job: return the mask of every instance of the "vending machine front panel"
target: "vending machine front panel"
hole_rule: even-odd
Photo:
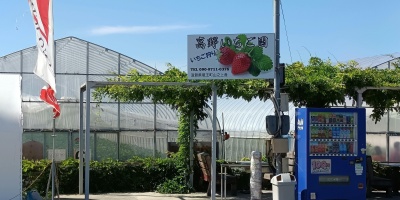
[[[297,109],[298,117],[307,118],[306,122],[302,131],[297,130],[297,138],[296,149],[298,156],[298,170],[305,172],[296,176],[299,182],[297,194],[298,199],[313,199],[314,197],[318,199],[359,199],[365,196],[366,189],[365,180],[365,152],[361,149],[365,149],[365,109],[343,108],[315,109]],[[331,192],[333,191],[343,191],[341,192]]]

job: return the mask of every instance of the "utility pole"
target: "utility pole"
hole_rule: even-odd
[[[280,117],[280,110],[281,112],[280,103],[280,82],[281,84],[280,75],[280,68],[279,70],[280,64],[280,0],[274,0],[274,21],[275,43],[275,54],[274,71],[274,99],[275,97],[277,107],[276,108],[276,113],[275,113],[277,118]],[[274,156],[276,156],[276,174],[280,174],[282,171],[282,158],[280,153],[278,153]],[[280,138],[282,134],[281,127],[277,127],[278,129],[278,133],[276,137]],[[277,123],[280,124],[282,127],[282,123]],[[278,119],[279,121],[282,119]]]

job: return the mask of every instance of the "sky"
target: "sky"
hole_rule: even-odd
[[[94,43],[123,54],[163,71],[167,70],[166,63],[170,63],[182,70],[187,71],[187,35],[216,34],[260,33],[274,33],[274,25],[273,0],[251,0],[247,1],[207,0],[198,1],[176,0],[118,0],[113,1],[97,0],[70,0],[66,1],[56,0],[53,2],[54,24],[54,35],[55,39],[73,36]],[[400,23],[399,0],[281,0],[282,8],[280,22],[280,63],[290,63],[298,61],[307,62],[311,55],[335,61],[347,61],[353,59],[400,52]],[[27,0],[13,0],[0,7],[1,18],[0,23],[0,57],[35,45],[35,32],[32,18]]]

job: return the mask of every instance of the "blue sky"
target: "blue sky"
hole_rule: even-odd
[[[204,0],[200,1],[168,0],[130,0],[108,1],[100,0],[94,1],[70,0],[66,1],[55,0],[53,9],[54,15],[55,39],[73,36],[95,43],[126,55],[145,63],[162,71],[166,70],[165,63],[169,62],[182,70],[186,71],[187,63],[187,35],[192,34],[273,33],[273,0],[230,1],[222,0]],[[343,61],[357,58],[399,52],[400,42],[400,23],[399,0],[282,0],[283,10],[286,23],[286,30],[282,14],[281,17],[281,62],[290,63],[297,61],[307,62],[311,55],[327,59]],[[19,50],[35,45],[35,35],[33,23],[27,0],[13,0],[0,8],[2,15],[0,22],[0,57]]]

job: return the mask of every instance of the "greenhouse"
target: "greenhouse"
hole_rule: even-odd
[[[90,103],[91,117],[91,159],[98,160],[109,158],[121,160],[125,160],[134,156],[153,156],[166,157],[169,148],[173,148],[177,138],[178,119],[177,112],[167,105],[155,104],[149,101],[130,103],[123,103],[106,99],[102,102],[94,102]],[[59,159],[64,159],[75,156],[79,148],[79,94],[81,85],[89,81],[104,81],[115,76],[127,74],[130,70],[135,69],[141,74],[161,74],[163,73],[141,62],[106,48],[74,37],[56,40],[56,63],[55,70],[57,86],[57,96],[63,114],[55,120],[55,148]],[[40,89],[46,84],[32,72],[35,65],[37,56],[37,50],[34,46],[5,56],[0,58],[0,74],[16,74],[21,75],[22,79],[21,85],[23,121],[23,157],[36,159],[49,158],[48,151],[52,149],[53,122],[51,108],[39,99]],[[211,117],[199,122],[196,139],[197,145],[208,145],[211,141]],[[208,112],[210,117],[212,112]]]
[[[149,156],[166,157],[169,152],[176,151],[176,144],[178,124],[178,113],[167,105],[155,104],[150,101],[126,103],[106,99],[101,102],[94,102],[93,97],[90,106],[91,148],[90,157],[94,160],[112,159],[125,160],[133,156]],[[57,94],[62,112],[61,116],[55,120],[55,147],[59,159],[75,157],[79,147],[79,88],[87,81],[105,81],[109,78],[127,74],[130,70],[135,69],[141,74],[164,74],[154,68],[135,59],[106,48],[75,37],[68,37],[56,40],[56,49],[55,68],[57,87]],[[0,74],[16,74],[22,77],[21,89],[22,97],[23,127],[23,157],[37,159],[48,158],[48,152],[52,147],[52,138],[53,124],[51,108],[45,105],[39,98],[39,92],[45,83],[33,73],[38,49],[34,46],[0,57]],[[230,134],[230,139],[223,141],[219,137],[219,157],[234,161],[250,156],[251,151],[256,150],[266,153],[265,142],[269,137],[265,127],[265,116],[274,114],[274,108],[272,102],[255,99],[249,102],[242,99],[225,98],[218,98],[218,129]],[[395,141],[400,141],[399,129],[400,118],[397,112],[388,112],[377,124],[368,117],[367,122],[367,141],[370,153],[374,155],[376,147],[380,147],[387,159]],[[195,146],[199,151],[211,147],[212,117],[211,108],[206,108],[209,117],[199,123],[199,128],[195,140]],[[399,53],[360,59],[356,59],[360,67],[390,68],[400,56]],[[294,131],[295,106],[289,102],[289,111],[284,113],[290,116],[291,120],[289,138]],[[354,107],[354,103],[349,100],[344,106]],[[372,112],[372,108],[367,108],[367,115]],[[293,149],[293,142],[288,146]]]

